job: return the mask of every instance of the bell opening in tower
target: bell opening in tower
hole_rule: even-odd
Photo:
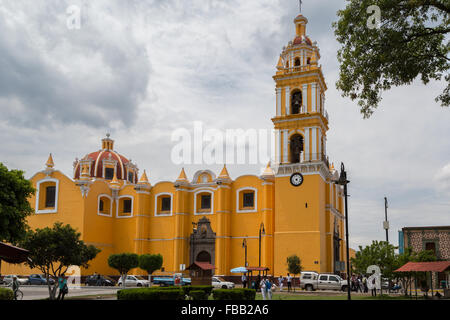
[[[303,143],[304,139],[303,138],[300,134],[296,134],[291,137],[290,142],[290,147],[291,155],[290,162],[293,163],[300,163],[301,161],[301,155],[303,151],[304,144]]]
[[[302,95],[301,91],[296,91],[292,94],[291,105],[291,114],[300,114],[302,105]]]

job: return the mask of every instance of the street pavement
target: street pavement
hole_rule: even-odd
[[[121,287],[106,287],[84,286],[80,286],[76,287],[72,286],[69,286],[69,292],[65,297],[81,297],[86,296],[105,295],[109,294],[114,295]],[[38,285],[24,285],[19,287],[23,294],[23,300],[40,300],[48,298],[49,296],[48,286],[44,285],[36,286]],[[0,286],[1,287],[5,286]]]

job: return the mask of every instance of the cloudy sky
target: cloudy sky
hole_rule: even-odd
[[[43,168],[49,153],[53,154],[56,168],[71,176],[73,160],[100,148],[100,141],[108,131],[116,142],[115,149],[138,164],[140,170],[146,169],[152,183],[163,180],[175,180],[182,166],[170,162],[173,143],[171,136],[175,129],[184,128],[192,132],[194,120],[202,122],[206,128],[224,131],[233,128],[271,129],[275,106],[273,75],[280,51],[295,34],[293,20],[298,13],[298,1],[294,0],[128,0],[63,1],[59,0],[0,0],[0,161],[9,167],[24,170],[28,178]],[[330,118],[327,150],[331,160],[337,165],[343,160],[349,175],[351,246],[367,245],[373,240],[383,240],[384,196],[389,198],[390,239],[397,245],[397,231],[406,226],[450,225],[450,110],[441,108],[433,99],[444,89],[444,82],[433,82],[426,86],[418,82],[385,93],[380,107],[370,119],[363,120],[356,104],[341,97],[335,86],[338,75],[337,51],[339,47],[330,25],[336,20],[336,11],[344,7],[344,0],[304,0],[303,13],[309,20],[307,32],[311,39],[318,42],[322,56],[321,62],[328,87],[326,105]],[[261,165],[229,165],[229,171],[233,179],[245,173],[260,174]],[[185,166],[190,178],[200,166]],[[80,24],[78,29],[73,9],[80,8]],[[218,173],[221,165],[204,166]]]

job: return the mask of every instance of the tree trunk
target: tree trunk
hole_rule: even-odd
[[[148,276],[149,283],[149,287],[153,286],[152,285],[151,278],[151,273],[149,273]]]

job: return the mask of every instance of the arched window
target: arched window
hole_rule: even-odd
[[[98,215],[111,217],[112,215],[112,206],[113,198],[112,198],[109,196],[104,194],[100,194],[98,198],[98,209],[97,213]]]
[[[238,189],[236,193],[236,212],[239,213],[253,212],[257,212],[257,189],[252,187],[244,187],[239,189]]]
[[[302,104],[302,95],[301,91],[296,91],[292,94],[291,103],[291,114],[299,114],[301,110]]]
[[[172,215],[172,194],[170,193],[160,193],[156,195],[155,196],[155,216],[163,216]]]
[[[58,209],[58,190],[59,182],[57,179],[49,178],[45,178],[45,179],[38,181],[36,187],[37,191],[36,196],[35,212],[38,214],[53,213],[57,213]]]
[[[303,137],[299,134],[294,134],[290,139],[290,162],[293,163],[300,163],[301,159],[301,155],[304,149],[304,141]]]
[[[296,57],[298,58],[295,58],[294,66],[297,67],[301,66],[300,65],[300,58]]]
[[[287,61],[286,64],[286,68],[289,68],[289,61]]]
[[[307,58],[307,64],[310,65],[311,58]]]

